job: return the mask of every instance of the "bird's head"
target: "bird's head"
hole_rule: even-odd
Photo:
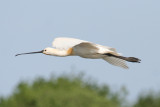
[[[54,49],[49,47],[47,48],[45,48],[42,53],[48,55],[52,55],[54,51]]]
[[[44,50],[33,52],[26,53],[16,54],[15,56],[23,55],[27,54],[31,54],[42,53],[48,55],[52,55],[54,51],[54,49],[52,48],[45,48]]]

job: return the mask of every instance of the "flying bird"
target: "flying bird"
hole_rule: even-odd
[[[141,63],[140,62],[141,60],[137,58],[133,57],[126,57],[122,56],[118,53],[117,53],[116,49],[111,47],[105,46],[104,46],[87,41],[73,38],[59,37],[60,38],[55,38],[52,44],[53,48],[48,47],[41,51],[25,53],[17,54],[15,56],[23,55],[25,54],[29,54],[42,53],[48,55],[64,57],[67,56],[79,56],[84,58],[97,59],[102,59],[113,65],[118,66],[123,68],[128,69],[128,66],[126,65],[126,61],[131,62]]]

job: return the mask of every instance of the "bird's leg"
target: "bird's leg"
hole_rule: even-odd
[[[141,60],[137,58],[133,57],[129,57],[119,56],[114,55],[110,53],[105,53],[107,54],[103,54],[105,55],[118,58],[121,59],[131,62],[135,62],[140,63]]]

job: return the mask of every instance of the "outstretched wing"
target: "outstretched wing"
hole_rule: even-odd
[[[52,44],[52,46],[58,49],[68,49],[73,47],[83,42],[87,42],[89,41],[79,40],[81,39],[70,38],[61,37],[54,39],[54,40]]]
[[[93,58],[93,55],[97,54],[99,49],[97,48],[95,44],[87,42],[83,42],[73,47],[74,53],[75,54],[82,57],[89,58]]]

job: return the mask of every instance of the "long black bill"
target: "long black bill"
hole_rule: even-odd
[[[28,54],[34,54],[39,53],[43,53],[43,49],[42,51],[32,52],[26,53],[16,54],[15,56],[23,55]]]

